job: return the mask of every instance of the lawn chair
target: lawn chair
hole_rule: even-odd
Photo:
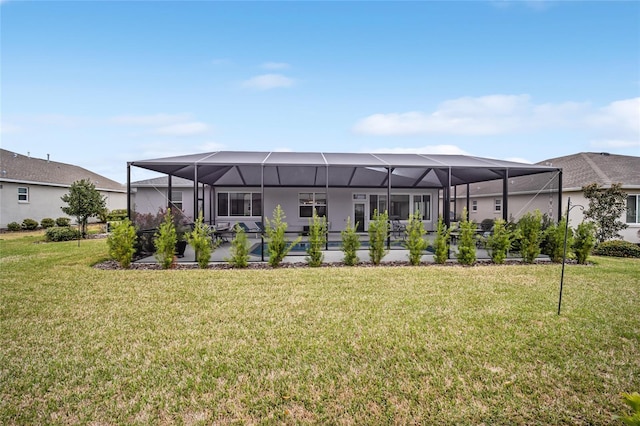
[[[394,219],[391,221],[392,229],[392,235],[395,237],[400,237],[404,240],[406,233],[406,225],[402,223],[398,219]]]
[[[258,224],[254,222],[238,222],[238,225],[243,229],[245,233],[255,233],[255,238],[258,238],[260,234],[264,233],[264,227],[260,226],[258,226]]]

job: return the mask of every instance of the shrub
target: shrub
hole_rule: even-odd
[[[201,210],[195,223],[194,228],[191,232],[186,233],[187,242],[194,248],[195,254],[195,259],[201,269],[207,268],[209,263],[211,254],[214,248],[210,235],[210,229],[208,225],[204,223],[202,211]]]
[[[441,216],[440,218],[439,216],[436,231],[436,237],[433,244],[434,250],[434,259],[435,263],[440,264],[444,264],[448,258],[449,253],[450,235],[451,230],[447,228]]]
[[[520,220],[517,227],[520,240],[520,253],[524,262],[527,263],[533,263],[540,253],[540,245],[542,237],[541,229],[542,223],[542,215],[538,209],[533,213],[526,213]]]
[[[566,218],[564,216],[557,225],[551,223],[544,232],[541,248],[542,253],[548,255],[553,262],[558,263],[562,262],[564,255],[565,230],[567,225]],[[573,239],[573,230],[568,227],[567,238],[567,257],[571,257],[572,253]]]
[[[155,240],[155,250],[156,248],[155,256],[162,268],[166,269],[170,268],[174,260],[175,248],[177,241],[177,236],[175,226],[173,222],[173,216],[171,213],[171,209],[167,209],[163,222],[160,226],[158,231],[154,234]]]
[[[573,245],[573,250],[576,256],[576,259],[579,264],[585,264],[589,255],[591,252],[595,244],[595,225],[591,222],[583,222],[578,225],[575,233]]]
[[[22,228],[20,224],[16,222],[12,222],[8,224],[7,227],[9,231],[20,231]]]
[[[129,268],[135,251],[134,247],[137,239],[135,228],[129,220],[126,219],[117,223],[108,237],[107,242],[110,257],[115,260],[124,268]]]
[[[460,264],[467,265],[473,265],[476,260],[476,241],[475,237],[476,233],[476,226],[473,222],[468,220],[468,214],[465,207],[463,211],[463,220],[460,224],[460,235],[458,247],[457,259]]]
[[[55,220],[51,218],[43,218],[40,223],[40,226],[45,229],[51,228],[51,227],[55,226]]]
[[[640,395],[636,392],[631,393],[622,393],[622,397],[624,402],[629,406],[632,411],[630,415],[620,416],[615,416],[616,419],[620,419],[625,425],[632,426],[640,426]]]
[[[66,217],[58,217],[55,221],[57,226],[61,227],[65,227],[70,225],[70,218]]]
[[[386,211],[381,214],[377,210],[374,210],[373,220],[370,222],[368,231],[369,235],[369,251],[371,262],[375,265],[379,265],[381,261],[388,252],[389,251],[385,248],[386,242],[389,236],[389,227],[388,214]]]
[[[486,245],[493,262],[497,264],[502,264],[506,258],[508,250],[511,248],[513,237],[512,233],[503,219],[498,219],[494,221],[493,229],[493,233],[488,236]]]
[[[357,251],[360,247],[359,236],[356,231],[357,227],[357,223],[352,226],[350,222],[350,217],[347,217],[347,223],[345,229],[341,232],[342,246],[342,250],[344,254],[343,262],[349,266],[353,266],[358,263],[359,259],[357,255]]]
[[[45,237],[46,241],[55,242],[76,240],[81,238],[81,231],[70,227],[53,227],[47,229],[45,233]]]
[[[610,240],[599,244],[593,252],[594,255],[605,256],[633,258],[640,258],[640,247],[637,245],[627,241],[621,240]]]
[[[23,220],[21,227],[24,230],[36,230],[39,224],[36,220],[28,218],[27,218]]]
[[[249,254],[249,242],[245,230],[238,224],[236,224],[234,229],[235,235],[231,242],[231,246],[230,250],[231,256],[228,258],[224,258],[233,266],[239,268],[245,268],[248,266]]]
[[[307,255],[306,259],[310,267],[317,267],[321,265],[324,258],[324,255],[322,251],[327,241],[327,222],[325,217],[319,217],[315,209],[313,210],[313,216],[309,221],[309,246],[307,250]]]
[[[106,219],[109,221],[120,221],[126,219],[128,215],[127,210],[128,209],[115,209],[113,210],[107,214]]]
[[[495,220],[491,218],[488,218],[481,221],[480,227],[483,232],[486,232],[491,231],[492,227],[493,228],[495,221]]]
[[[272,219],[265,218],[266,224],[265,232],[268,239],[268,246],[269,258],[268,262],[270,266],[275,267],[279,266],[282,261],[294,245],[300,242],[301,238],[299,237],[293,242],[289,244],[285,237],[285,234],[288,227],[287,223],[283,221],[286,217],[280,205],[277,205],[274,210]]]
[[[407,235],[405,246],[409,251],[409,263],[412,265],[419,265],[420,263],[423,252],[427,245],[426,241],[424,238],[425,232],[423,223],[420,212],[416,211],[410,218],[406,231]]]

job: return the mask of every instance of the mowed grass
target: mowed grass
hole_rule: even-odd
[[[617,424],[612,416],[627,412],[619,393],[640,390],[640,261],[598,258],[593,266],[567,265],[561,317],[556,315],[560,273],[560,265],[456,267],[392,267],[259,270],[227,270],[113,271],[93,269],[91,265],[106,258],[105,240],[41,244],[34,236],[0,240],[0,424],[277,424],[565,424],[580,425]]]

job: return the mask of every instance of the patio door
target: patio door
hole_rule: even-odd
[[[356,225],[356,232],[364,232],[365,228],[366,210],[366,202],[355,201],[354,203],[353,220]]]

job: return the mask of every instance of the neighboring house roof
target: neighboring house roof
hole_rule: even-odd
[[[131,186],[136,187],[168,187],[168,176],[159,177],[131,182]],[[172,187],[193,187],[193,182],[194,181],[178,177],[172,177]]]
[[[640,157],[620,155],[605,153],[584,152],[567,156],[554,158],[537,163],[541,165],[551,165],[561,167],[563,171],[563,187],[569,190],[574,188],[579,189],[588,184],[595,183],[608,188],[611,184],[620,183],[628,187],[640,187]]]
[[[126,188],[122,184],[98,174],[78,166],[27,156],[2,149],[0,149],[0,181],[61,186],[69,186],[75,182],[82,179],[89,180],[95,185],[98,190],[126,192]]]
[[[542,161],[536,164],[562,168],[563,173],[562,178],[563,192],[580,191],[583,186],[595,183],[607,188],[613,183],[621,183],[623,188],[640,188],[640,157],[620,155],[605,153],[584,152],[566,156],[553,158]],[[557,190],[558,184],[557,173],[542,174],[510,179],[508,189],[510,194],[519,193],[530,193],[548,190]],[[502,195],[502,180],[473,184],[470,188],[471,196]],[[466,197],[466,187],[460,187],[457,191],[457,198]]]
[[[449,185],[485,181],[498,178],[508,169],[510,176],[522,176],[558,170],[554,167],[526,164],[478,157],[455,155],[341,153],[303,152],[271,152],[221,151],[130,162],[130,165],[187,179],[196,179],[202,183],[219,186],[253,186],[286,187],[300,186],[317,187],[369,187],[384,188],[388,186],[388,170],[392,170],[391,185],[395,188],[440,188]]]

